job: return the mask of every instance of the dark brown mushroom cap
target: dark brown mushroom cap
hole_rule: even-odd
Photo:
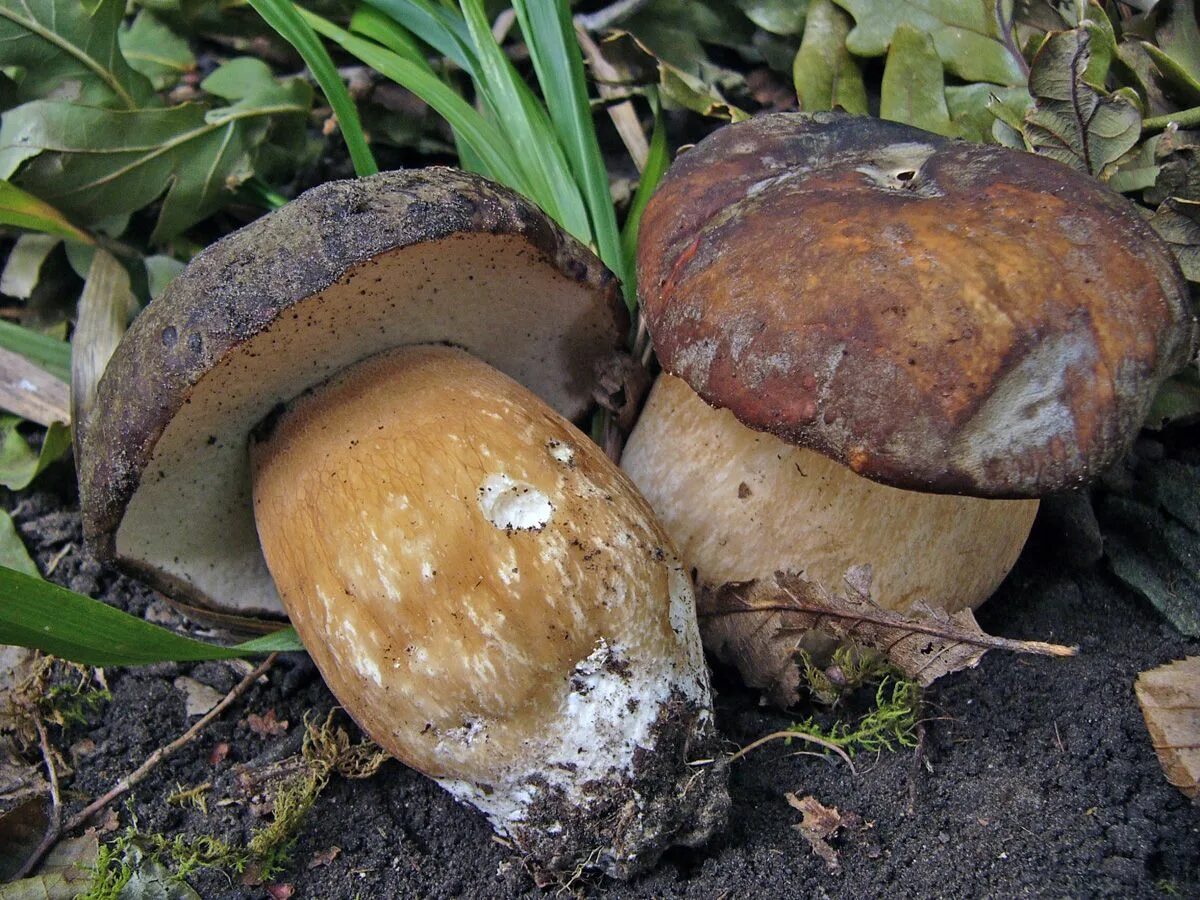
[[[723,128],[677,159],[645,211],[639,241],[639,291],[657,353],[665,369],[685,379],[709,404],[730,409],[745,424],[826,454],[867,477],[905,488],[988,496],[1029,497],[1079,484],[1116,461],[1133,438],[1160,382],[1186,362],[1194,348],[1195,324],[1182,275],[1169,250],[1128,202],[1082,174],[1048,159],[1003,148],[951,141],[904,125],[838,114],[778,114]]]
[[[556,226],[533,203],[481,178],[448,168],[397,172],[323,185],[204,250],[136,320],[109,363],[81,440],[79,470],[85,535],[99,557],[114,560],[180,601],[211,609],[257,614],[282,613],[257,541],[250,503],[247,434],[272,408],[364,357],[401,344],[455,343],[527,386],[565,416],[577,417],[590,405],[595,363],[621,346],[629,320],[615,280],[592,253]]]

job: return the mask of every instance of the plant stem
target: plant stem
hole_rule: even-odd
[[[1142,124],[1143,132],[1160,131],[1172,124],[1182,127],[1188,127],[1200,125],[1200,107],[1195,107],[1188,109],[1143,119]]]

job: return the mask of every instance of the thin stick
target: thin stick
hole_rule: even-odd
[[[278,654],[272,653],[240,682],[215,706],[182,735],[174,741],[154,751],[137,769],[121,780],[111,789],[71,818],[64,829],[70,831],[83,825],[94,815],[142,781],[159,763],[190,742],[211,722],[248,690],[258,678],[270,669]]]
[[[841,757],[850,768],[853,774],[858,774],[851,758],[841,747],[832,742],[816,736],[800,732],[786,731],[779,731],[767,735],[754,741],[731,756],[729,762],[733,762],[768,742],[777,739],[800,739],[823,747]]]
[[[41,842],[13,877],[14,881],[30,875],[46,854],[57,841],[62,829],[62,811],[57,773],[47,733],[40,715],[35,711],[33,715],[33,721],[38,733],[41,750],[49,781],[52,807],[49,820]]]

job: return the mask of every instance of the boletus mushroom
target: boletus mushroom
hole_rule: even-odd
[[[851,567],[871,565],[875,601],[899,611],[920,600],[950,612],[982,603],[1000,583],[1023,547],[1041,495],[1080,486],[1120,458],[1134,437],[1158,385],[1193,353],[1196,330],[1185,283],[1170,251],[1128,202],[1095,181],[1049,159],[1002,148],[952,141],[901,124],[832,113],[767,115],[716,132],[676,160],[644,213],[639,242],[639,291],[649,330],[663,368],[621,462],[659,514],[705,591],[790,571],[837,593]],[[706,616],[702,602],[701,625],[707,649],[737,664],[746,679],[785,705],[796,698],[798,638],[787,638],[786,612]]]
[[[203,251],[132,326],[106,371],[83,436],[80,472],[86,534],[97,552],[194,608],[240,614],[285,609],[334,694],[367,733],[386,749],[480,810],[548,877],[589,865],[623,878],[649,865],[671,844],[698,844],[722,824],[728,803],[724,767],[691,764],[715,756],[710,696],[688,577],[670,540],[627,478],[568,420],[588,408],[594,364],[620,345],[628,322],[613,278],[595,258],[525,199],[475,176],[435,168],[326,184]]]

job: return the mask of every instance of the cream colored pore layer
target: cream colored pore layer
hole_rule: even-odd
[[[710,408],[681,380],[666,374],[658,379],[621,463],[650,502],[700,581],[714,585],[771,576],[777,570],[799,572],[835,591],[844,590],[843,575],[852,566],[871,564],[875,599],[888,608],[904,609],[918,599],[951,611],[979,605],[996,589],[1019,555],[1037,511],[1037,500],[991,500],[905,491],[872,482],[814,452],[800,449],[741,425],[730,412]]]

